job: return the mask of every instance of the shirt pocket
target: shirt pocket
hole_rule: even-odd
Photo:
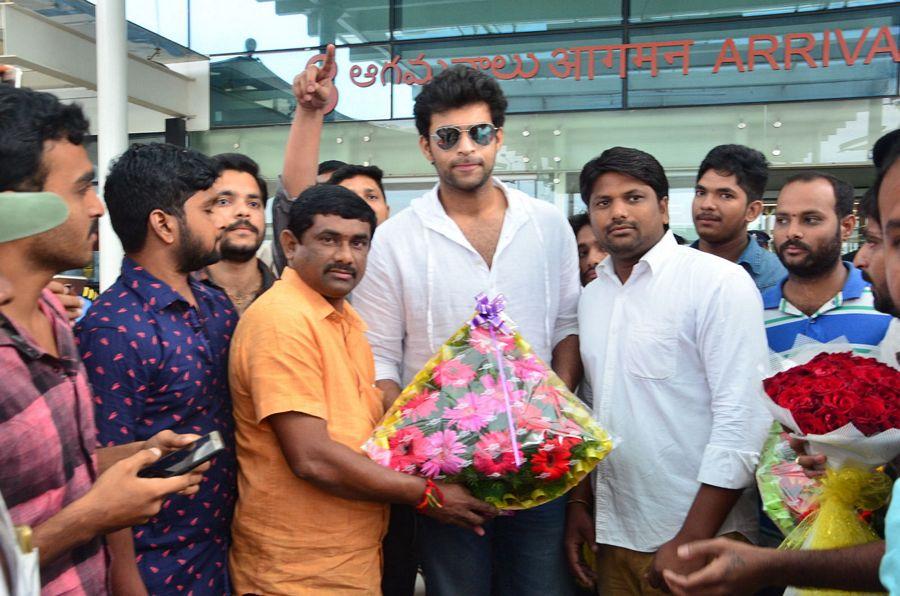
[[[628,373],[638,378],[654,380],[665,380],[675,375],[678,343],[676,334],[670,331],[658,328],[635,328],[628,333],[625,350],[625,366]]]

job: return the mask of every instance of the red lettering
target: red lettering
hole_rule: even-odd
[[[844,61],[848,66],[852,66],[856,61],[861,51],[863,45],[871,28],[867,26],[862,32],[861,36],[854,49],[852,55],[848,55],[849,51],[842,30],[836,28],[835,32]]]
[[[744,64],[732,38],[726,38],[720,50],[712,71],[713,74],[717,73],[723,64],[730,63],[734,64],[739,72],[744,72]]]
[[[815,39],[813,35],[809,33],[798,33],[796,34],[787,34],[784,38],[784,66],[786,70],[791,70],[792,66],[792,57],[795,55],[801,56],[810,68],[817,68],[818,66],[809,53],[815,47]],[[801,46],[793,46],[793,40],[804,40],[807,42]]]
[[[822,67],[828,67],[830,62],[830,32],[827,28],[823,33],[822,63]]]
[[[888,53],[892,58],[894,62],[900,61],[900,54],[889,26],[881,26],[871,48],[864,62],[867,65],[871,63],[877,53]],[[882,46],[883,42],[887,45]]]
[[[751,35],[749,38],[749,43],[747,64],[748,70],[753,71],[755,63],[757,57],[761,57],[765,59],[773,70],[781,70],[773,55],[778,48],[778,41],[776,37],[772,35]],[[756,45],[760,41],[767,41],[770,45],[767,49],[757,48]]]

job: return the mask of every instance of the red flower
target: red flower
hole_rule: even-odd
[[[900,372],[871,358],[864,358],[847,353],[823,354],[818,355],[808,363],[777,374],[763,381],[765,390],[775,403],[791,411],[802,432],[806,434],[824,434],[851,423],[865,435],[870,436],[891,428],[900,428]]]
[[[538,477],[552,482],[564,476],[569,470],[571,455],[571,448],[580,442],[577,438],[552,438],[539,447],[537,453],[531,457],[532,470]]]
[[[418,465],[428,459],[430,454],[429,445],[421,430],[416,427],[407,427],[396,432],[389,440],[389,446],[391,454],[390,467],[397,471],[409,473],[414,473]]]

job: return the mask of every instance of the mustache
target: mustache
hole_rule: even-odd
[[[95,234],[99,235],[99,220],[95,218],[91,224],[88,236]]]
[[[702,213],[697,215],[696,219],[702,221],[721,221],[721,217],[717,216],[713,214],[706,213]]]
[[[326,274],[332,271],[337,271],[351,274],[355,279],[357,275],[357,269],[352,266],[333,263],[326,266],[324,271]]]
[[[874,292],[874,283],[867,271],[867,269],[861,269],[861,275],[864,280],[868,283],[873,286],[873,294]]]
[[[778,248],[779,252],[783,252],[787,247],[793,246],[804,250],[810,253],[813,253],[812,247],[805,243],[798,240],[788,240],[781,244]]]
[[[479,158],[462,158],[455,160],[451,161],[451,167],[461,165],[483,165],[484,160]]]
[[[618,228],[625,228],[636,229],[637,225],[632,222],[622,221],[624,222],[614,222],[608,225],[605,229],[606,233],[611,233],[613,229]]]
[[[235,230],[239,228],[246,228],[258,234],[259,233],[259,229],[247,219],[242,219],[237,220],[225,228],[224,232],[226,233]]]

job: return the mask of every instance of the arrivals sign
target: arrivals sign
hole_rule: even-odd
[[[502,81],[534,78],[546,67],[545,74],[563,80],[592,80],[596,77],[613,73],[624,79],[633,70],[648,71],[653,78],[667,65],[686,76],[700,69],[691,65],[691,51],[696,42],[692,38],[672,41],[622,43],[561,47],[551,50],[548,57],[540,58],[534,52],[429,60],[423,52],[414,58],[394,56],[389,61],[352,65],[349,71],[350,82],[358,87],[365,88],[378,84],[425,85],[438,72],[455,64],[464,64],[487,73]],[[702,67],[703,71],[715,74],[724,68],[742,73],[765,69],[790,71],[799,63],[811,68],[827,68],[833,64],[842,63],[849,67],[859,64],[868,65],[879,55],[888,55],[893,62],[900,62],[900,52],[889,25],[878,28],[866,27],[847,36],[841,28],[827,29],[816,34],[805,32],[780,35],[753,34],[744,38],[726,37],[720,47],[713,65]],[[310,58],[309,64],[322,63],[325,56],[321,54]],[[336,93],[331,104],[337,104]]]

